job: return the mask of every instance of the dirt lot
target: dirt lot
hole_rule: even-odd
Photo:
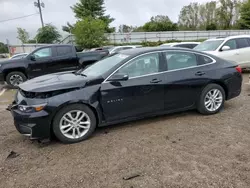
[[[243,92],[240,97],[226,103],[225,108],[221,113],[213,116],[203,116],[194,111],[171,115],[98,129],[92,138],[82,143],[71,145],[64,145],[54,141],[49,144],[40,144],[29,140],[18,133],[15,129],[9,112],[0,111],[0,187],[8,188],[15,187],[54,187],[117,188],[121,187],[128,188],[160,188],[164,187],[183,188],[201,188],[206,187],[231,188],[235,187],[244,188],[250,187],[250,86],[245,85],[249,74],[244,74]],[[15,92],[10,90],[0,98],[0,107],[4,107]],[[16,151],[8,158],[11,151]],[[137,177],[129,178],[137,175]]]

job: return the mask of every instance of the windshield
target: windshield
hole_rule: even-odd
[[[211,41],[206,41],[196,46],[194,49],[200,51],[215,51],[221,44],[224,40],[209,40]]]
[[[92,65],[80,72],[80,74],[84,74],[84,75],[92,77],[96,77],[100,76],[104,74],[112,68],[118,64],[123,60],[128,57],[129,57],[128,55],[120,54],[116,54],[112,56],[99,61]]]

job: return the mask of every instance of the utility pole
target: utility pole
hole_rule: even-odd
[[[42,6],[44,9],[45,5],[43,2],[41,4],[40,0],[37,0],[37,2],[34,2],[34,6],[37,7],[38,7],[40,15],[40,16],[42,27],[44,27],[43,17],[42,12]]]

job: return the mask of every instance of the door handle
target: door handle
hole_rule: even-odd
[[[205,72],[199,71],[195,73],[196,76],[200,76],[205,75]]]
[[[163,81],[156,78],[152,80],[151,79],[150,83],[159,83]]]

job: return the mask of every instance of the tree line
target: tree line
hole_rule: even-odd
[[[124,24],[120,25],[117,31],[122,33],[135,32],[145,32],[166,31],[189,30],[207,30],[230,29],[250,29],[250,0],[213,0],[206,3],[191,3],[183,7],[180,12],[178,22],[174,23],[167,15],[160,15],[154,16],[147,22],[141,26],[134,27]],[[75,25],[68,24],[62,28],[62,29],[75,35],[76,42],[77,44],[86,48],[90,48],[102,45],[105,43],[104,33],[114,32],[115,28],[110,27],[110,23],[114,20],[110,15],[105,15],[104,0],[97,0],[93,1],[89,0],[80,0],[77,4],[71,7],[78,21]]]
[[[195,30],[213,30],[244,29],[250,29],[250,0],[218,0],[216,1],[212,1],[205,3],[201,3],[193,2],[183,7],[182,8],[179,14],[178,22],[176,24],[170,20],[168,16],[159,15],[151,18],[151,20],[143,25],[138,27],[123,25],[119,26],[119,32],[143,32],[158,31]]]
[[[64,26],[62,26],[62,30],[75,35],[75,40],[76,44],[85,48],[91,48],[103,45],[107,42],[105,35],[105,33],[119,32],[123,33],[132,32],[148,32],[167,31],[190,30],[202,30],[235,29],[250,29],[250,0],[215,0],[205,3],[191,3],[185,6],[181,9],[177,23],[173,22],[167,15],[160,15],[154,16],[146,23],[140,26],[130,26],[126,24],[120,25],[117,29],[109,25],[115,20],[110,15],[105,14],[104,0],[80,0],[75,4],[71,8],[77,20],[76,23],[68,23]],[[37,34],[34,38],[30,39],[28,32],[25,29],[17,28],[18,38],[22,43],[54,43],[60,41],[61,37],[60,33],[56,27],[50,24],[42,28],[38,29]]]

